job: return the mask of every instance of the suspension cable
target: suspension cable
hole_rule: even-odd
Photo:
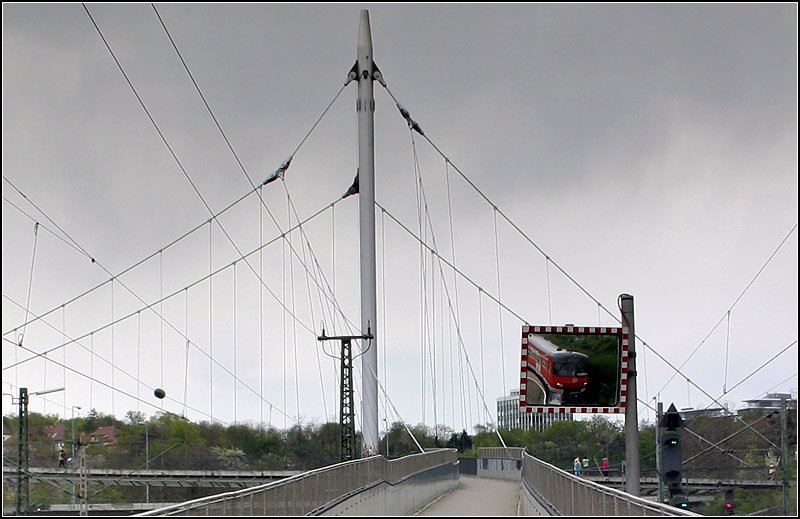
[[[32,291],[32,286],[34,273],[35,261],[38,239],[38,233],[39,223],[34,223],[34,241],[31,259],[31,265],[29,273],[29,280],[26,299],[25,312],[25,317],[26,323],[30,312],[30,302]],[[24,326],[18,340],[19,345],[23,345],[24,335],[26,330],[26,326]]]
[[[768,265],[781,249],[788,239],[797,229],[797,222],[794,225],[759,269],[753,277],[747,284],[727,310],[684,361],[678,368],[674,368],[675,372],[667,381],[657,393],[661,393],[664,389],[674,378],[678,374],[684,375],[680,371],[688,362],[725,319],[742,298],[748,291]]]
[[[410,129],[415,131],[424,137],[437,153],[452,164],[454,168],[470,186],[514,228],[524,239],[551,262],[560,272],[618,323],[620,319],[611,312],[558,264],[549,257],[538,244],[537,244],[495,205],[459,168],[455,166],[431,139],[427,137],[417,123],[411,119],[409,114],[397,100],[388,87],[384,85],[387,92],[396,104],[401,114],[407,121]],[[707,396],[713,399],[709,394],[693,382],[645,341],[637,336],[643,345],[654,353],[657,357],[675,371],[670,380],[678,373],[686,379],[688,384],[693,385]],[[789,237],[798,228],[796,223],[788,234],[740,295],[731,307],[735,305],[749,288],[771,260],[777,253]],[[681,365],[681,369],[689,359]],[[718,321],[714,328],[719,325]]]

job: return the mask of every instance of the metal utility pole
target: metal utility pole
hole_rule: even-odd
[[[87,444],[81,442],[78,453],[79,455],[79,482],[80,504],[80,509],[79,516],[88,516],[88,468],[86,464],[86,450]]]
[[[27,388],[20,386],[18,401],[18,430],[17,453],[17,475],[15,505],[16,516],[27,512],[29,505],[29,441],[28,418],[28,404],[30,395],[41,395],[64,390],[64,387],[40,391],[29,393]]]
[[[788,429],[787,416],[787,401],[785,397],[781,397],[781,409],[780,413],[781,425],[781,467],[782,475],[783,497],[783,514],[787,516],[789,508],[789,477],[787,464],[788,450],[787,427]]]
[[[377,317],[375,238],[374,146],[374,116],[375,104],[373,92],[373,81],[377,70],[373,62],[373,50],[368,10],[361,10],[358,35],[356,72],[358,84],[358,96],[356,106],[358,117],[358,171],[360,222],[360,276],[361,298],[361,331],[371,330],[372,337],[377,337]],[[374,338],[369,342],[364,343],[367,351],[362,351],[362,452],[367,456],[377,454],[379,441],[378,427],[377,340]]]
[[[355,429],[352,372],[352,340],[371,340],[373,336],[368,333],[363,336],[347,336],[327,337],[323,329],[322,335],[318,337],[318,341],[341,340],[340,377],[341,382],[340,395],[340,420],[341,452],[340,457],[341,461],[347,461],[358,458],[355,447]]]
[[[619,297],[622,316],[622,327],[627,328],[628,340],[628,356],[627,389],[625,419],[626,471],[626,492],[635,496],[640,496],[640,466],[637,398],[635,336],[633,295],[623,294]]]
[[[75,417],[74,413],[75,409],[81,410],[81,406],[72,406],[71,410],[72,416],[71,424],[72,428],[72,435],[71,439],[72,449],[71,460],[75,461],[76,448],[75,427]],[[76,498],[76,486],[73,482],[72,489],[72,493],[71,500],[70,511],[72,511],[74,507]]]
[[[16,489],[15,510],[17,516],[27,512],[29,499],[28,474],[29,457],[28,418],[28,392],[27,388],[19,387],[18,408],[18,430],[17,453],[17,476]]]
[[[657,416],[655,430],[656,456],[656,460],[658,479],[658,503],[664,503],[664,488],[661,475],[662,471],[661,446],[660,433],[661,425],[660,425],[663,414],[663,402],[657,402]]]

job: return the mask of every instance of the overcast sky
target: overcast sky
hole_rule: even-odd
[[[634,295],[639,375],[640,420],[651,419],[655,398],[678,407],[737,406],[768,391],[797,392],[797,6],[793,4],[538,5],[532,4],[156,4],[156,8],[206,100],[200,97],[151,4],[86,4],[57,4],[3,3],[3,392],[67,387],[65,392],[31,400],[31,410],[69,416],[75,406],[116,414],[163,409],[201,419],[286,424],[337,419],[338,367],[316,340],[324,320],[327,333],[360,333],[326,319],[303,263],[323,272],[348,320],[359,323],[357,198],[347,198],[303,226],[315,256],[292,234],[293,253],[280,238],[245,261],[231,262],[253,251],[284,229],[333,203],[351,185],[357,168],[356,84],[336,96],[355,60],[359,10],[370,10],[375,59],[391,92],[450,163],[421,135],[411,135],[386,89],[375,83],[376,200],[387,212],[378,211],[379,376],[396,411],[381,402],[380,419],[445,424],[457,430],[494,419],[496,398],[518,388],[521,323],[614,326],[619,294]],[[284,179],[263,187],[263,207],[253,193],[211,225],[203,223],[265,179],[300,146]],[[453,284],[453,271],[426,256],[421,268],[419,243],[393,219],[432,244],[465,275]],[[419,233],[419,173],[433,229]],[[550,258],[550,262],[501,217],[509,218]],[[498,214],[460,177],[465,174],[499,210]],[[474,387],[482,388],[491,416],[485,418]],[[27,308],[32,315],[50,314],[22,330]],[[162,324],[146,306],[175,293],[154,307],[166,317]],[[151,396],[157,386],[168,391],[164,402]],[[107,281],[146,258],[151,258],[111,283]],[[459,331],[472,368],[460,356]],[[205,102],[236,153],[231,153]],[[459,323],[449,318],[448,295]],[[48,350],[48,359],[23,360]],[[3,414],[15,412],[4,396]],[[166,247],[197,226],[200,230]]]

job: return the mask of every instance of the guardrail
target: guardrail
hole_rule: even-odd
[[[380,456],[345,462],[307,472],[282,480],[251,488],[206,497],[142,513],[137,516],[176,515],[280,515],[284,516],[319,515],[359,493],[383,484],[397,485],[414,476],[447,465],[452,466],[457,485],[457,451],[453,449],[441,449],[389,461]]]
[[[573,475],[552,465],[524,453],[522,464],[521,515],[611,516],[698,516],[698,514],[628,494]]]

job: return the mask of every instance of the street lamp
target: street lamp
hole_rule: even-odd
[[[386,428],[386,457],[388,460],[389,456],[389,434],[390,430],[388,424],[387,418],[383,418],[384,423]]]
[[[72,458],[74,458],[75,454],[75,416],[74,411],[75,409],[82,410],[81,406],[72,406],[71,410],[72,416]]]

